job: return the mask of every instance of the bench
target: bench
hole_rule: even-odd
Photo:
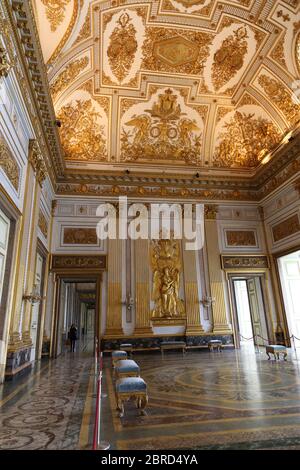
[[[162,342],[160,345],[161,352],[162,356],[162,359],[164,356],[164,351],[170,349],[182,349],[183,355],[183,357],[186,352],[186,343],[183,341],[170,341],[166,342]]]
[[[269,360],[271,359],[270,354],[273,354],[275,359],[280,359],[280,353],[282,354],[285,361],[287,360],[287,351],[286,346],[280,345],[267,345],[266,348],[266,353],[268,357],[268,361]]]
[[[138,377],[140,374],[140,368],[136,362],[132,360],[128,359],[124,360],[120,360],[117,362],[114,370],[116,378],[119,379],[125,377]]]
[[[122,378],[116,381],[116,396],[117,408],[120,412],[120,417],[124,417],[124,402],[131,400],[135,400],[136,402],[137,408],[141,410],[141,415],[146,414],[144,410],[148,402],[147,387],[146,382],[142,378],[138,377],[131,377],[127,378]]]
[[[112,363],[113,367],[115,367],[117,362],[122,359],[125,360],[127,359],[127,352],[123,350],[112,351]]]
[[[208,347],[210,351],[212,351],[216,348],[219,352],[222,351],[223,345],[221,340],[209,340],[208,343]]]

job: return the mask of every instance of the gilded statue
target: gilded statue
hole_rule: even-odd
[[[153,282],[152,299],[155,303],[155,307],[152,312],[152,318],[167,318],[182,317],[185,313],[183,301],[179,298],[179,294],[181,265],[179,244],[179,240],[167,239],[161,239],[159,240],[153,240],[151,246],[151,262],[153,273]]]

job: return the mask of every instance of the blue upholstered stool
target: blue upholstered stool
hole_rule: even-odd
[[[120,349],[124,351],[125,351],[131,355],[133,350],[133,345],[129,343],[124,343],[120,345]]]
[[[115,367],[116,363],[120,360],[122,359],[125,360],[127,359],[127,352],[123,350],[112,351],[112,359],[113,367]]]
[[[138,377],[140,373],[140,369],[138,365],[135,361],[128,359],[124,360],[119,360],[116,364],[115,368],[115,372],[116,376],[118,379],[126,377]]]
[[[215,348],[219,351],[221,351],[223,347],[222,341],[220,340],[209,340],[208,343],[208,347],[210,351],[213,351],[214,347]]]
[[[267,345],[266,348],[266,353],[268,356],[269,361],[270,359],[270,353],[274,355],[275,360],[278,359],[279,361],[280,357],[280,353],[283,354],[283,357],[286,362],[287,358],[287,350],[285,346],[283,345]]]
[[[147,387],[146,382],[142,378],[138,377],[128,377],[117,380],[116,385],[116,397],[117,407],[120,412],[120,417],[124,416],[124,402],[125,402],[131,399],[136,401],[137,407],[141,410],[141,414],[145,414],[144,410],[148,402]]]

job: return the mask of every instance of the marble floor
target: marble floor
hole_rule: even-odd
[[[144,353],[135,353],[133,357],[141,366],[141,376],[146,380],[149,390],[149,403],[146,416],[141,416],[131,403],[126,404],[125,416],[120,420],[117,412],[113,389],[113,381],[110,357],[104,359],[104,371],[101,430],[102,439],[110,442],[112,449],[129,450],[187,449],[191,450],[216,449],[300,449],[300,350],[298,357],[290,350],[287,362],[268,361],[263,349],[258,355],[252,348],[240,350],[225,350],[221,353],[198,350],[189,351],[183,359],[182,353],[167,352],[163,360],[158,352]],[[8,383],[0,388],[0,449],[58,449],[90,449],[92,444],[95,404],[95,377],[92,353],[84,352],[72,354],[68,352],[55,360],[43,362],[29,375],[14,383]]]

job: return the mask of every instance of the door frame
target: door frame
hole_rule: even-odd
[[[281,257],[288,255],[300,250],[300,245],[295,246],[288,249],[277,252],[272,255],[275,268],[276,277],[281,305],[283,316],[282,320],[284,328],[283,328],[286,345],[291,348],[291,342],[290,337],[291,333],[289,329],[287,318],[287,313],[283,293],[281,281],[279,269],[279,264],[278,262]]]
[[[264,306],[264,310],[267,333],[269,341],[273,340],[273,332],[274,330],[270,307],[270,299],[269,295],[268,278],[269,271],[266,269],[253,270],[237,269],[234,269],[225,271],[228,285],[228,293],[230,308],[231,317],[233,328],[235,347],[239,349],[240,347],[240,340],[238,332],[238,320],[236,302],[235,298],[234,285],[233,286],[234,279],[247,280],[256,277],[260,277],[261,292]],[[251,321],[252,323],[252,316]]]

